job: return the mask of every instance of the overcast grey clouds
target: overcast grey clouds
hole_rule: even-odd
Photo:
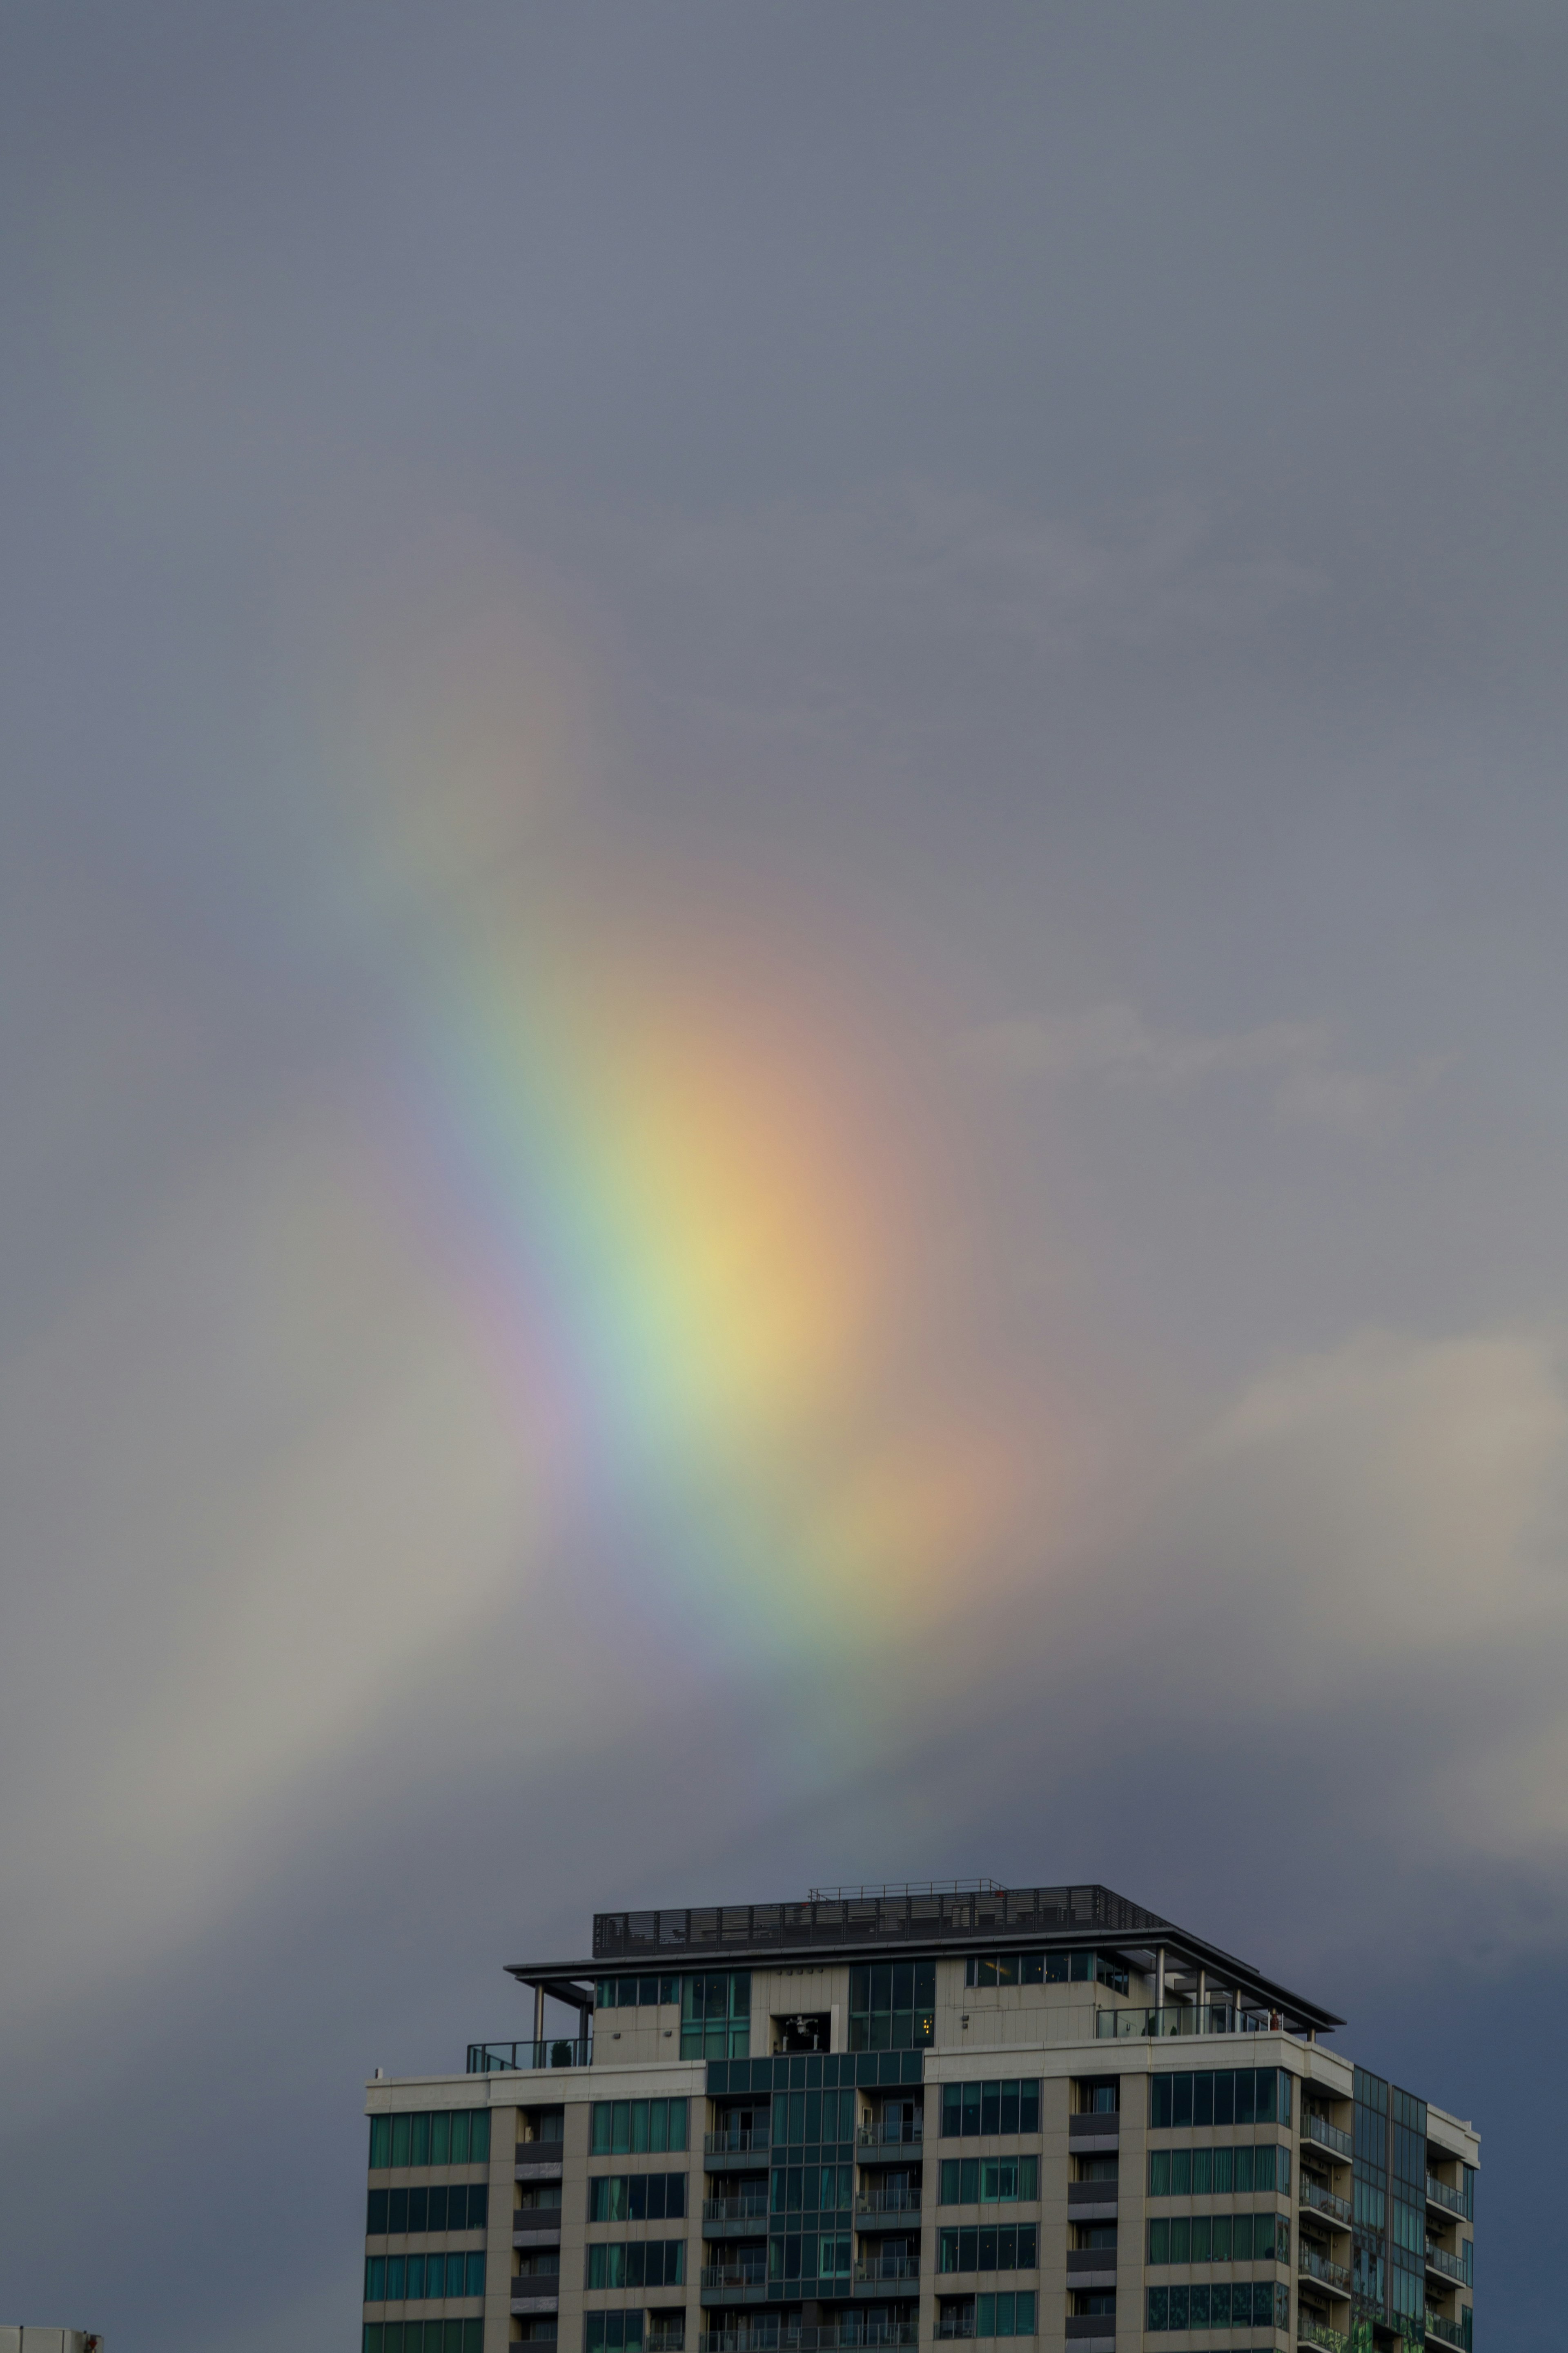
[[[1568,20],[1552,6],[574,5],[26,5],[0,25],[0,2315],[102,2327],[117,2353],[330,2353],[356,2326],[363,2076],[459,2064],[466,2041],[516,2031],[503,1960],[580,1943],[594,1905],[775,1897],[839,1876],[1101,1877],[1344,2010],[1356,2055],[1476,2120],[1485,2137],[1482,2326],[1521,2353],[1559,2341],[1544,2080],[1561,2069],[1568,1965],[1568,1253],[1563,242]]]

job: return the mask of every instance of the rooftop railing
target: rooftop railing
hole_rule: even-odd
[[[574,2041],[559,2039],[472,2044],[468,2046],[467,2071],[469,2074],[500,2072],[524,2072],[586,2066],[591,2063],[592,2037]]]
[[[1286,2031],[1283,2013],[1223,2004],[1188,2004],[1098,2010],[1096,2015],[1097,2039],[1153,2039]]]
[[[1335,2126],[1317,2112],[1308,2108],[1304,2113],[1302,2120],[1302,2135],[1304,2139],[1348,2161],[1353,2157],[1353,2144],[1350,2134]]]
[[[1311,2176],[1303,2170],[1300,2178],[1299,2198],[1301,2205],[1349,2227],[1353,2220],[1351,2202],[1320,2185]]]
[[[1097,1883],[1036,1888],[868,1892],[862,1896],[829,1894],[804,1902],[594,1915],[593,1957],[611,1960],[643,1955],[702,1954],[718,1951],[889,1941],[969,1938],[978,1935],[1065,1934],[1093,1930],[1123,1938],[1172,1928],[1173,1924]]]

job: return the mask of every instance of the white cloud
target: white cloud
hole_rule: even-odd
[[[1152,1029],[1131,1006],[1110,1002],[1070,1016],[1028,1016],[1005,1020],[974,1031],[963,1042],[965,1060],[1005,1076],[1058,1082],[1085,1080],[1173,1097],[1226,1077],[1251,1080],[1267,1087],[1281,1123],[1365,1135],[1385,1132],[1436,1080],[1443,1066],[1442,1058],[1427,1058],[1409,1073],[1378,1074],[1347,1069],[1333,1060],[1331,1034],[1322,1023],[1277,1023],[1223,1036]]]

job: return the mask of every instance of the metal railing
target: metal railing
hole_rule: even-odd
[[[1471,2202],[1462,2190],[1457,2189],[1428,2174],[1426,2179],[1426,2193],[1427,2200],[1467,2220],[1471,2219]]]
[[[920,2267],[918,2258],[863,2258],[855,2263],[854,2277],[856,2284],[871,2284],[884,2282],[912,2281],[918,2278]]]
[[[856,2197],[855,2209],[857,2213],[876,2214],[906,2213],[920,2214],[922,2200],[918,2189],[861,2193]]]
[[[1300,2178],[1299,2199],[1300,2205],[1350,2227],[1353,2220],[1351,2201],[1337,2195],[1321,2185],[1309,2174],[1303,2170]]]
[[[1326,2149],[1347,2161],[1352,2158],[1353,2144],[1350,2134],[1333,2126],[1315,2110],[1306,2109],[1302,2118],[1302,2135],[1304,2139]]]
[[[1298,2270],[1304,2275],[1341,2288],[1349,2293],[1352,2274],[1348,2267],[1335,2263],[1303,2241],[1298,2244]]]
[[[1427,2265],[1444,2276],[1458,2284],[1469,2285],[1471,2281],[1470,2269],[1465,2259],[1428,2242],[1425,2253],[1425,2259]]]
[[[467,2072],[471,2074],[497,2072],[525,2072],[587,2066],[592,2063],[592,2037],[575,2041],[560,2039],[471,2044],[467,2047]]]
[[[1460,2323],[1449,2320],[1442,2316],[1427,2312],[1425,2320],[1426,2333],[1428,2338],[1435,2338],[1446,2344],[1463,2348],[1468,2348],[1470,2340]]]
[[[1096,2031],[1097,2039],[1157,2039],[1285,2031],[1281,2014],[1220,2004],[1097,2009]]]
[[[705,2134],[704,2149],[706,2155],[742,2154],[765,2152],[770,2148],[771,2136],[769,2127],[764,2126],[748,2130],[731,2130]]]
[[[903,2146],[923,2142],[923,2118],[918,2116],[911,2119],[880,2120],[858,2127],[857,2145],[862,2147]]]
[[[877,2353],[877,2349],[913,2347],[917,2341],[917,2324],[912,2321],[864,2321],[858,2327],[849,2316],[838,2325],[770,2325],[762,2318],[754,2328],[709,2332],[700,2338],[700,2353]]]
[[[762,2230],[766,2228],[769,2208],[765,2198],[761,2200],[731,2198],[705,2200],[702,2206],[702,2220],[706,2223],[746,2222],[754,2221]]]
[[[1302,2312],[1299,2315],[1296,2336],[1298,2344],[1322,2348],[1322,2353],[1349,2353],[1350,2338],[1345,2333],[1338,2331]]]
[[[766,2264],[748,2265],[721,2264],[702,2267],[700,2274],[700,2287],[705,2290],[752,2288],[765,2288],[767,2282]]]

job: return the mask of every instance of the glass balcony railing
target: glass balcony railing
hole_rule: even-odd
[[[917,2344],[917,2324],[912,2321],[879,2321],[868,2318],[857,2327],[855,2316],[847,2315],[841,2323],[813,2326],[773,2323],[761,2316],[753,2328],[710,2332],[700,2338],[700,2353],[879,2353],[879,2348],[902,2348]]]
[[[750,2130],[728,2129],[704,2135],[704,2153],[710,2156],[755,2154],[767,2151],[770,2146],[770,2133],[766,2126]]]
[[[1098,2039],[1158,2039],[1217,2034],[1253,2033],[1279,2030],[1280,2013],[1240,2009],[1228,2004],[1186,2005],[1097,2010],[1096,2031]]]
[[[574,2041],[559,2039],[474,2044],[467,2046],[467,2071],[469,2074],[500,2072],[524,2072],[588,2066],[592,2060],[592,2040]]]
[[[887,2256],[865,2259],[856,2262],[854,2276],[857,2285],[913,2282],[919,2278],[919,2263],[916,2258]]]
[[[1301,2274],[1342,2289],[1348,2294],[1351,2284],[1351,2272],[1347,2266],[1335,2263],[1303,2241],[1298,2247],[1298,2267]]]
[[[1299,2316],[1297,2329],[1297,2345],[1321,2348],[1321,2353],[1349,2353],[1350,2338],[1346,2334],[1336,2330],[1303,2311]]]
[[[1326,2149],[1348,2161],[1353,2157],[1353,2145],[1350,2134],[1333,2126],[1316,2111],[1309,2109],[1304,2112],[1302,2121],[1302,2136],[1304,2139]]]
[[[1467,2353],[1471,2342],[1468,2333],[1461,2323],[1428,2311],[1426,2316],[1425,2325],[1426,2338],[1465,2349]]]
[[[923,2138],[923,2119],[918,2116],[913,2118],[900,2118],[876,2121],[869,2125],[862,2125],[857,2131],[857,2145],[866,2147],[905,2145],[922,2142]]]
[[[1452,2282],[1468,2286],[1471,2279],[1470,2266],[1465,2256],[1454,2253],[1429,2242],[1426,2249],[1425,2259],[1428,2267]]]
[[[860,2214],[889,2214],[907,2213],[918,2215],[921,2211],[921,2194],[918,2189],[880,2191],[859,2194],[855,2200],[855,2211]]]
[[[1465,2193],[1427,2174],[1426,2180],[1426,2194],[1428,2200],[1467,2220],[1470,2219],[1470,2203]]]
[[[763,2289],[767,2285],[766,2263],[752,2264],[724,2264],[703,2266],[700,2274],[700,2285],[703,2290],[721,2290]]]
[[[1351,2201],[1328,2190],[1303,2170],[1300,2178],[1299,2199],[1301,2206],[1349,2227],[1353,2220]]]
[[[761,2200],[737,2198],[723,2198],[705,2200],[702,2207],[702,2221],[710,2225],[754,2223],[760,2232],[767,2228],[768,2206],[765,2199]]]

